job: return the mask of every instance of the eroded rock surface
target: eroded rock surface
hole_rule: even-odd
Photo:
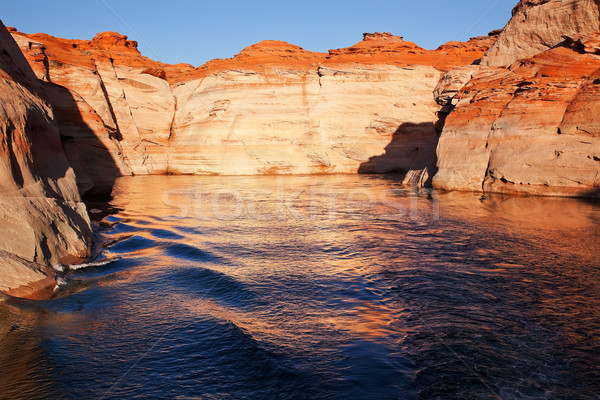
[[[365,34],[364,40],[348,48],[318,54],[281,41],[264,41],[248,47],[232,58],[213,60],[197,68],[185,64],[169,65],[150,60],[138,52],[136,43],[115,32],[101,33],[90,41],[67,40],[40,34],[28,35],[13,31],[13,35],[48,90],[65,143],[66,152],[75,170],[81,193],[108,194],[116,175],[171,173],[176,174],[260,174],[327,173],[411,171],[411,182],[430,181],[437,138],[434,127],[436,106],[430,95],[442,73],[456,66],[470,64],[482,57],[496,36],[474,38],[467,42],[451,42],[432,52],[388,33]]]
[[[564,41],[565,36],[572,37],[579,37],[600,32],[600,2],[596,0],[521,0],[513,11],[513,16],[495,43],[490,49],[482,60],[481,64],[491,66],[507,66],[518,60],[532,57],[537,54],[555,47]]]
[[[567,196],[599,196],[600,190],[600,55],[597,2],[579,1],[522,1],[515,10],[515,15],[484,60],[486,65],[472,69],[459,69],[445,74],[436,90],[437,102],[444,107],[440,111],[445,123],[437,150],[439,171],[433,180],[434,187],[443,189]],[[515,53],[515,46],[523,32],[538,32],[527,44],[527,51]],[[569,34],[557,42],[548,38],[561,29]],[[540,19],[546,13],[552,14],[545,17],[551,28],[542,29]],[[489,65],[501,65],[524,56],[528,57],[514,62],[507,68]],[[527,56],[534,51],[539,51],[534,56]]]
[[[56,125],[43,88],[4,25],[0,21],[0,232],[0,291],[23,297],[41,298],[50,296],[56,283],[51,265],[59,263],[72,263],[87,257],[92,234],[85,206],[80,201],[74,174],[64,154]]]

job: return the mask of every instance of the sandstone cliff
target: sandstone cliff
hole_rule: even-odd
[[[435,166],[434,152],[437,139],[434,126],[436,105],[430,95],[442,73],[456,66],[470,64],[481,57],[494,41],[494,37],[475,38],[465,43],[451,42],[434,51],[429,51],[387,33],[365,34],[364,40],[349,48],[318,54],[284,42],[265,41],[246,48],[233,58],[212,61],[197,68],[185,64],[168,65],[140,56],[136,43],[114,32],[104,32],[90,41],[68,40],[41,34],[27,35],[13,30],[12,34],[46,88],[82,193],[93,194],[109,193],[116,175],[147,174],[233,174],[346,173],[408,171],[410,180],[423,183],[429,179]]]
[[[513,16],[495,43],[482,60],[481,64],[491,66],[507,66],[520,59],[528,58],[555,47],[564,41],[564,37],[579,37],[600,32],[600,13],[598,0],[521,0],[513,11]]]
[[[514,16],[481,63],[485,66],[455,69],[443,77],[435,92],[438,103],[443,106],[440,115],[445,124],[437,150],[439,171],[433,180],[434,187],[445,189],[537,194],[542,195],[598,196],[600,189],[600,37],[598,3],[593,1],[521,1],[515,9]],[[509,67],[498,67],[510,62]]]
[[[43,88],[4,25],[0,21],[0,231],[0,291],[23,297],[48,297],[55,285],[54,272],[49,265],[61,262],[70,263],[87,257],[92,234],[85,206],[80,201],[74,174],[67,161],[62,148],[58,130],[52,119],[52,111],[46,99]]]

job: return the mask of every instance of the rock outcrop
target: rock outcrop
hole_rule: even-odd
[[[443,72],[457,66],[471,64],[482,57],[496,36],[475,38],[466,43],[451,42],[432,52],[387,33],[365,34],[364,40],[349,48],[322,53],[311,52],[285,42],[264,41],[243,50],[233,58],[213,60],[197,68],[185,64],[168,65],[140,56],[136,43],[117,33],[106,31],[89,41],[67,40],[40,34],[28,35],[13,31],[13,35],[46,88],[54,108],[68,157],[74,167],[81,192],[87,194],[108,194],[116,175],[149,174],[279,174],[302,173],[409,172],[410,181],[425,183],[431,179],[437,138],[434,126],[436,105],[430,95]]]
[[[598,1],[554,1],[521,1],[515,10],[514,15],[497,42],[483,59],[481,67],[461,68],[447,73],[442,79],[435,92],[438,103],[443,106],[440,113],[444,126],[437,150],[439,170],[433,180],[434,187],[445,189],[544,195],[597,196],[600,192],[600,40]],[[558,33],[569,33],[569,36],[560,37]],[[513,63],[506,67],[499,67],[506,63]]]
[[[168,140],[175,102],[168,83],[164,79],[164,70],[160,64],[141,56],[137,49],[137,43],[128,41],[125,36],[112,32],[101,33],[91,41],[67,40],[42,34],[26,36],[13,31],[13,36],[46,89],[50,101],[53,105],[67,156],[75,171],[81,194],[110,194],[115,178],[120,175],[162,173],[166,172],[164,168],[154,167],[161,160],[165,166],[167,151],[163,148]],[[157,163],[153,158],[149,154],[156,154]]]
[[[395,65],[391,63],[351,63],[342,56],[316,54],[282,42],[265,42],[244,50],[225,69],[219,68],[174,89],[178,105],[172,132],[169,171],[175,173],[212,174],[265,174],[356,173],[361,166],[375,172],[409,170],[411,162],[400,159],[369,163],[370,157],[383,155],[394,134],[404,124],[428,123],[431,127],[421,140],[430,140],[433,136],[434,108],[430,94],[441,73],[430,65]],[[419,150],[413,145],[406,153],[412,160]]]
[[[544,51],[554,48],[564,41],[564,37],[580,37],[600,32],[600,13],[598,0],[521,0],[513,11],[513,16],[495,43],[481,61],[481,65],[494,66],[507,66],[518,60],[532,57]]]
[[[75,172],[80,193],[90,195],[109,194],[116,176],[148,174],[287,174],[404,172],[405,183],[457,190],[516,192],[545,195],[584,195],[598,192],[598,102],[600,10],[598,0],[521,0],[506,28],[466,42],[451,42],[430,51],[388,33],[365,34],[362,41],[350,47],[318,54],[281,41],[265,41],[252,45],[231,58],[213,60],[197,68],[187,64],[169,65],[141,56],[136,43],[115,32],[103,32],[91,40],[66,40],[42,34],[27,35],[12,29],[12,34],[30,63],[53,106],[64,149]]]
[[[48,297],[56,285],[55,274],[50,265],[77,262],[87,257],[92,234],[85,206],[80,201],[74,174],[68,163],[62,148],[58,130],[53,121],[53,116],[43,88],[4,25],[0,21],[0,231],[0,291],[18,296],[34,298]]]

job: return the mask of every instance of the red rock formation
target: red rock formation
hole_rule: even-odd
[[[8,32],[0,21],[0,231],[0,290],[18,296],[34,298],[48,297],[56,284],[53,271],[49,265],[61,262],[72,263],[87,257],[92,234],[85,207],[80,201],[73,172],[68,163],[62,148],[57,127],[52,120],[52,111],[47,101],[43,88]]]
[[[116,175],[146,174],[166,172],[166,150],[175,104],[169,85],[164,79],[166,74],[162,64],[142,56],[137,49],[137,42],[128,41],[125,36],[112,32],[101,33],[90,41],[59,39],[44,34],[26,35],[14,32],[13,36],[46,88],[55,110],[69,160],[74,167],[81,193],[94,194],[109,194]],[[154,163],[149,154],[157,154],[158,162]]]
[[[454,41],[446,43],[435,50],[426,50],[409,41],[404,41],[402,37],[394,36],[389,33],[365,33],[362,41],[351,47],[329,51],[329,56],[324,64],[344,64],[348,63],[379,64],[401,66],[422,65],[431,66],[441,71],[445,71],[461,65],[468,65],[481,58],[494,42],[500,31],[494,31],[488,36],[471,38],[468,42],[460,42]]]
[[[600,186],[600,104],[598,100],[600,76],[600,32],[589,34],[587,24],[580,34],[563,38],[560,44],[504,68],[486,66],[452,71],[445,76],[436,90],[437,101],[448,111],[455,106],[454,110],[447,116],[437,152],[439,170],[433,181],[435,187],[456,190],[468,190],[552,195],[585,196],[598,195]],[[539,21],[544,19],[543,12],[548,12],[547,21],[562,21],[566,24],[565,31],[572,31],[572,27],[581,27],[590,15],[573,12],[592,5],[588,1],[572,2],[547,1],[543,2],[522,2],[516,7],[515,15],[502,35],[502,40],[486,55],[489,64],[518,57],[515,49],[524,32],[533,32],[540,29]],[[528,41],[528,49],[547,48],[545,32],[538,34],[539,46]],[[551,31],[561,31],[561,25],[552,27]],[[528,25],[533,15],[534,27]]]
[[[600,14],[598,0],[521,0],[513,11],[513,16],[496,42],[490,49],[482,60],[482,65],[493,66],[507,66],[520,59],[528,58],[542,52],[553,48],[564,41],[564,36],[583,36],[600,32]]]
[[[60,39],[41,34],[28,35],[12,31],[13,35],[41,80],[45,81],[64,138],[68,156],[76,172],[81,192],[91,194],[108,193],[116,175],[164,173],[231,174],[355,172],[360,169],[371,172],[425,170],[422,160],[434,139],[434,104],[430,94],[441,73],[452,67],[471,63],[482,56],[494,41],[494,37],[475,38],[466,43],[451,42],[431,52],[389,34],[365,34],[364,40],[349,48],[318,54],[281,41],[264,41],[248,47],[232,58],[213,60],[197,68],[185,64],[168,65],[148,59],[139,53],[136,43],[117,33],[106,31],[89,41]]]
[[[407,180],[421,185],[431,181],[435,158],[433,151],[439,137],[437,186],[449,189],[487,190],[550,194],[577,194],[593,189],[596,181],[596,105],[598,3],[590,0],[520,1],[506,29],[464,43],[451,42],[430,51],[388,33],[365,34],[362,41],[348,48],[317,53],[280,41],[264,41],[244,49],[233,58],[213,60],[197,68],[185,64],[167,65],[141,56],[136,43],[117,33],[106,32],[87,42],[12,32],[49,93],[81,191],[91,193],[108,192],[116,175],[161,173],[188,174],[260,174],[264,173],[407,172]],[[456,106],[445,122],[442,117],[435,126],[434,107],[429,94],[434,88],[444,116]],[[450,70],[437,88],[433,87],[442,73]],[[471,66],[486,53],[481,67]],[[435,132],[446,123],[441,139]],[[572,138],[589,135],[593,141]]]

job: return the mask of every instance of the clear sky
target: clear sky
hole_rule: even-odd
[[[337,0],[307,0],[296,2],[266,0],[242,1],[220,0],[33,0],[4,0],[0,8],[0,19],[8,26],[13,26],[26,33],[42,32],[61,37],[79,39],[90,39],[100,31],[117,31],[139,42],[139,50],[150,58],[169,63],[185,62],[197,66],[211,59],[231,57],[247,46],[263,40],[283,40],[313,51],[321,51],[350,46],[361,40],[363,32],[391,32],[430,50],[450,40],[466,40],[470,37],[484,35],[493,29],[502,28],[508,21],[517,0]]]

